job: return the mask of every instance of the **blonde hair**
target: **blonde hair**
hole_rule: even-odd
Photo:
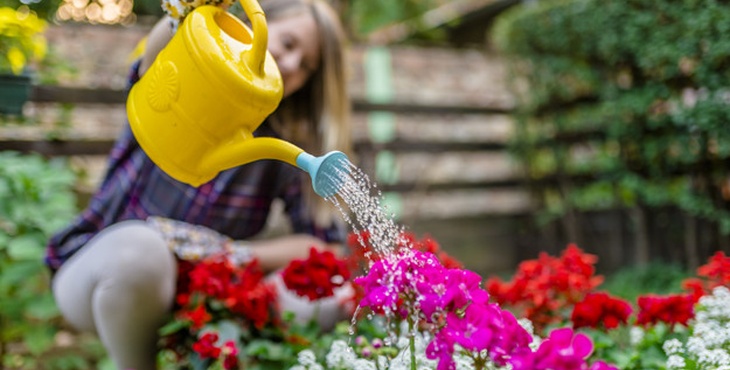
[[[316,156],[335,150],[351,155],[350,98],[348,93],[345,60],[346,35],[338,15],[325,0],[259,0],[268,22],[304,12],[309,12],[313,17],[317,25],[321,48],[321,55],[319,67],[302,87],[283,100],[276,111],[269,119],[271,125],[284,139],[301,147],[306,151]],[[304,189],[310,189],[306,197],[308,202],[315,210],[315,220],[320,226],[333,220],[332,207],[313,192],[311,183],[306,183]],[[233,13],[246,20],[245,14],[240,10]]]

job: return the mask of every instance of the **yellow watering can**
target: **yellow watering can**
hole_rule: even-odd
[[[334,195],[341,184],[342,172],[348,172],[349,161],[343,153],[334,151],[317,158],[288,142],[275,138],[253,137],[253,132],[277,107],[282,98],[283,90],[281,75],[272,56],[267,52],[267,29],[265,16],[257,0],[240,0],[252,24],[253,32],[240,20],[221,8],[209,5],[198,7],[186,17],[169,43],[159,54],[143,77],[132,87],[127,100],[127,111],[133,133],[143,150],[166,173],[177,180],[197,187],[213,178],[221,171],[260,159],[275,159],[297,166],[310,174],[315,192],[326,198]]]

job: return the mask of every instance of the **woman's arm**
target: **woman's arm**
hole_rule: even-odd
[[[314,247],[319,250],[328,250],[339,255],[339,247],[333,244],[328,244],[313,236],[306,234],[294,234],[276,238],[246,242],[244,243],[251,248],[252,257],[257,258],[262,268],[266,271],[273,271],[285,267],[291,260],[298,259],[306,259],[309,255],[310,248]]]
[[[168,16],[163,16],[155,25],[150,32],[147,39],[146,46],[139,68],[139,76],[143,75],[150,66],[162,49],[166,46],[173,36],[173,31],[171,24],[172,19]]]

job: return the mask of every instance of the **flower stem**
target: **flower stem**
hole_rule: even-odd
[[[409,316],[407,320],[408,320],[409,334],[409,346],[411,362],[411,370],[417,370],[416,362],[415,345],[415,333],[414,329],[415,323],[412,317]]]

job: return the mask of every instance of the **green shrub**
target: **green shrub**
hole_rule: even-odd
[[[649,293],[661,295],[679,293],[683,291],[681,284],[683,280],[693,276],[690,272],[675,264],[671,264],[656,262],[647,265],[639,266],[627,267],[607,276],[600,288],[614,295],[635,303],[638,296]]]
[[[49,273],[43,263],[46,242],[50,235],[68,223],[77,211],[73,189],[75,174],[60,160],[48,160],[36,155],[23,155],[13,152],[0,152],[0,303],[0,357],[4,368],[42,368],[36,361],[45,352],[52,347],[57,329],[59,314],[49,287]],[[11,352],[7,343],[23,343],[22,347],[15,346]]]
[[[496,46],[508,55],[516,77],[515,90],[519,102],[518,133],[513,149],[534,179],[545,180],[566,174],[574,179],[571,194],[562,194],[559,206],[551,198],[544,201],[555,209],[595,210],[616,207],[677,207],[694,216],[718,225],[723,234],[730,234],[730,201],[722,196],[730,166],[730,46],[730,2],[718,0],[656,0],[544,0],[537,2],[524,2],[499,17],[493,33]],[[553,197],[554,191],[545,188],[545,197]]]

